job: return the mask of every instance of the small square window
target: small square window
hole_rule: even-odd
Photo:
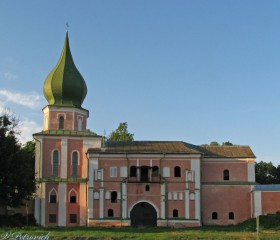
[[[110,177],[117,177],[117,167],[110,167]]]
[[[70,196],[70,203],[76,203],[76,196]]]
[[[50,195],[50,203],[56,203],[56,195]]]
[[[146,185],[145,189],[146,191],[150,191],[150,186],[148,185]]]
[[[49,223],[56,223],[56,214],[49,214]]]
[[[75,214],[70,214],[69,216],[70,220],[69,218],[70,222],[71,223],[77,223],[77,215]]]

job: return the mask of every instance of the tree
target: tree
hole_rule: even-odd
[[[7,113],[3,113],[0,117],[0,188],[0,207],[5,208],[5,213],[7,216],[7,207],[19,207],[23,204],[24,200],[30,200],[35,190],[34,163],[34,148],[33,151],[29,142],[22,148],[16,136],[19,133],[16,131],[18,122],[15,117]]]
[[[279,178],[280,166],[279,166],[276,168],[271,162],[267,163],[262,161],[258,163],[257,162],[255,166],[255,170],[256,182],[257,182],[261,184],[273,184],[280,183],[279,180],[280,180]]]
[[[224,143],[223,141],[222,146],[233,146],[233,144],[231,142],[227,141],[225,142]]]
[[[210,146],[220,146],[220,144],[218,142],[214,141],[213,140],[210,144]]]
[[[129,133],[127,129],[127,122],[122,122],[124,123],[120,123],[118,127],[115,131],[112,131],[108,139],[108,140],[117,141],[125,141],[129,142],[134,140],[133,136],[135,135],[130,133]]]

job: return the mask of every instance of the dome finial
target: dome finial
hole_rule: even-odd
[[[67,21],[66,24],[66,31],[68,34],[69,25]]]

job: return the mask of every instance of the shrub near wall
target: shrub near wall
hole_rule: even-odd
[[[0,215],[0,227],[5,227],[3,226],[11,227],[15,227],[26,226],[27,224],[27,218],[21,214],[16,214],[12,215],[4,216],[6,215]],[[34,226],[36,225],[36,221],[35,220],[34,215],[30,214],[29,216],[28,214],[28,225],[30,226]]]
[[[276,215],[269,214],[267,215],[263,215],[259,216],[259,224],[261,228],[267,229],[274,228],[279,228],[280,230],[280,214],[274,214]]]

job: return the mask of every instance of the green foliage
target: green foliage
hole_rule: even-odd
[[[0,116],[0,186],[0,207],[8,208],[6,207],[18,207],[22,205],[24,200],[29,200],[35,191],[34,168],[34,147],[32,150],[32,144],[28,142],[23,148],[21,146],[16,136],[17,132],[16,129],[18,121],[11,114],[5,113]]]
[[[108,140],[115,141],[125,141],[130,142],[134,140],[134,134],[129,133],[127,129],[127,122],[122,122],[124,123],[120,123],[118,127],[115,131],[112,131],[108,139]]]
[[[255,166],[255,170],[256,182],[257,182],[261,184],[276,184],[280,183],[280,166],[279,164],[277,168],[270,162],[268,163],[262,161],[258,163],[257,162]]]
[[[210,146],[220,146],[220,144],[218,142],[214,141],[213,140],[210,144]]]
[[[224,143],[223,141],[222,146],[233,146],[233,144],[231,142],[227,141],[225,142]]]

